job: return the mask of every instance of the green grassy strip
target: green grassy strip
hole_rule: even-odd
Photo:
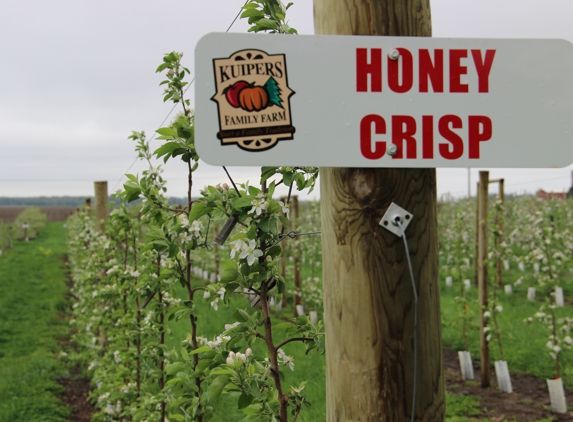
[[[58,342],[57,338],[67,337],[69,329],[67,322],[58,318],[59,310],[65,306],[64,297],[66,289],[65,282],[66,278],[63,257],[65,253],[65,232],[62,223],[48,223],[37,239],[29,242],[14,241],[14,248],[0,256],[0,422],[31,421],[38,422],[65,421],[69,411],[62,406],[56,394],[62,390],[55,380],[65,372],[64,365],[57,361]]]
[[[539,309],[541,302],[532,302],[527,300],[527,286],[522,285],[515,288],[512,295],[506,295],[503,291],[498,294],[499,300],[503,307],[503,312],[497,316],[500,325],[504,355],[505,359],[508,363],[510,374],[523,373],[532,375],[542,379],[551,378],[555,372],[555,361],[549,354],[546,344],[549,338],[547,327],[536,320],[531,324],[524,323],[524,319],[533,316]],[[442,337],[444,347],[455,350],[465,350],[462,338],[462,319],[463,311],[462,304],[454,299],[460,287],[446,287],[444,280],[441,280]],[[468,342],[474,365],[479,367],[480,345],[479,340],[478,291],[473,285],[468,293],[469,303]],[[573,389],[573,353],[566,351],[560,355],[561,374],[565,387],[569,389]],[[496,340],[491,340],[490,345],[491,363],[499,359],[499,350]],[[555,311],[558,317],[571,316],[571,309],[568,305]],[[506,275],[507,282],[515,280],[521,275],[515,270]]]

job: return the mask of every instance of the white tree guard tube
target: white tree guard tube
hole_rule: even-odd
[[[460,364],[461,371],[463,380],[474,380],[474,374],[473,365],[471,359],[471,355],[469,351],[458,351],[458,355]]]
[[[565,306],[564,305],[564,300],[563,289],[560,287],[556,287],[555,292],[556,306],[561,307]]]
[[[555,379],[547,379],[547,381],[552,409],[553,412],[558,413],[566,413],[567,411],[566,399],[565,397],[564,390],[561,378]]]
[[[496,375],[499,387],[501,392],[507,393],[509,394],[513,392],[512,385],[507,363],[506,361],[495,361],[495,367]]]

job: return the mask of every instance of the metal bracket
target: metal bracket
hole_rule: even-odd
[[[405,232],[413,218],[413,215],[394,203],[391,204],[379,223],[382,227],[388,230],[397,236],[402,238],[402,233],[397,223],[399,220]]]

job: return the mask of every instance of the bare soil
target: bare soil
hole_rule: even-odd
[[[493,365],[490,369],[491,388],[481,388],[479,382],[481,374],[479,368],[474,368],[475,381],[462,381],[457,351],[444,350],[444,367],[446,382],[446,389],[452,394],[463,394],[481,397],[481,414],[475,419],[480,420],[485,419],[489,421],[505,421],[532,422],[549,418],[554,421],[573,421],[573,411],[566,414],[556,414],[551,411],[548,389],[546,381],[529,375],[517,374],[512,374],[510,369],[511,380],[514,392],[510,394],[501,393],[498,387]],[[573,404],[573,392],[565,391],[567,404]]]
[[[95,408],[87,401],[90,389],[90,381],[87,379],[82,377],[80,371],[76,368],[71,375],[72,376],[59,380],[59,382],[66,390],[60,396],[60,398],[66,407],[72,412],[69,421],[78,422],[90,422]]]
[[[70,375],[57,381],[66,390],[58,396],[62,401],[64,406],[71,410],[71,414],[68,420],[70,422],[90,422],[92,416],[95,411],[94,407],[88,400],[90,389],[90,380],[82,375],[81,368],[75,367],[70,369]],[[70,342],[70,338],[60,338],[58,341],[61,347],[65,352],[69,353],[75,350],[75,346]],[[71,309],[69,306],[66,310],[60,313],[59,317],[64,320],[69,320]],[[65,298],[68,305],[73,303],[71,291],[68,291]],[[67,287],[71,289],[73,282],[68,272],[66,283]],[[67,265],[68,259],[66,255],[62,260],[62,265]]]

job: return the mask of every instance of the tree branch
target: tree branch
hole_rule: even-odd
[[[296,337],[298,338],[293,338],[287,339],[277,345],[275,349],[277,351],[282,347],[287,344],[291,342],[298,341],[303,341],[301,342],[310,341],[314,341],[314,338],[308,337]]]

